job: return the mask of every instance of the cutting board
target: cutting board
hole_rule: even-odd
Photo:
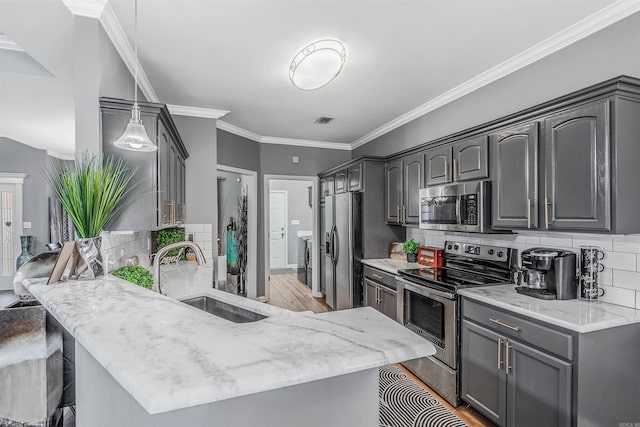
[[[390,246],[390,252],[389,256],[391,259],[402,260],[406,261],[406,255],[403,250],[403,243],[401,242],[392,242]]]

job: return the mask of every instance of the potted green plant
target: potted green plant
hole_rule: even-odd
[[[147,289],[152,289],[153,281],[153,277],[151,273],[146,269],[138,265],[131,266],[124,266],[112,272],[113,276],[123,279]]]
[[[106,225],[124,205],[125,196],[134,188],[130,184],[136,169],[129,169],[123,160],[110,156],[102,157],[85,152],[72,163],[55,159],[42,171],[73,223],[78,238],[77,245],[80,256],[84,262],[77,270],[78,279],[93,279],[104,274],[100,251],[101,243],[100,234]]]
[[[403,246],[403,251],[406,253],[408,262],[416,262],[419,248],[419,244],[412,239],[406,241]]]

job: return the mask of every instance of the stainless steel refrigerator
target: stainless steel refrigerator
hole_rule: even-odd
[[[362,216],[361,205],[362,193],[356,192],[349,192],[325,197],[324,212],[324,230],[325,274],[324,278],[326,286],[325,297],[327,305],[334,310],[348,309],[360,305],[360,297],[358,290],[358,279],[354,273],[362,258]]]

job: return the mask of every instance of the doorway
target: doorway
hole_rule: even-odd
[[[214,256],[215,270],[215,282],[217,288],[233,293],[238,293],[243,290],[247,298],[257,299],[257,172],[218,164],[217,167],[218,205],[217,247],[213,250],[218,256]],[[239,287],[239,283],[242,279],[244,274],[244,285]]]
[[[26,174],[16,173],[0,173],[0,290],[8,290],[13,288],[13,280],[15,272],[16,259],[20,253],[20,236],[23,232],[22,225],[22,187]]]
[[[326,311],[319,281],[318,247],[313,237],[318,235],[319,223],[319,210],[316,201],[318,194],[318,177],[265,175],[264,187],[265,264],[265,299],[272,304],[295,311],[310,310],[317,311]]]

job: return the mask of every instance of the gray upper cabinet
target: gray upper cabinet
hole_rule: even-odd
[[[486,134],[481,136],[475,137],[460,142],[454,143],[452,147],[453,153],[453,160],[452,165],[453,169],[452,174],[454,181],[458,181],[475,180],[488,178],[489,174],[488,161],[488,142]]]
[[[385,180],[386,186],[385,197],[386,220],[388,223],[404,225],[417,224],[419,221],[420,210],[419,201],[419,189],[423,187],[424,177],[424,153],[417,153],[393,160],[387,162],[385,168]]]
[[[349,168],[347,174],[348,187],[348,191],[359,191],[363,189],[362,185],[363,179],[363,169],[365,166],[363,162],[357,165]]]
[[[450,146],[447,146],[426,150],[425,154],[426,174],[426,186],[448,183],[452,181],[451,167],[452,163],[452,151]]]
[[[537,121],[503,130],[490,135],[491,158],[492,194],[492,227],[510,229],[537,229],[539,225],[538,216],[539,201],[538,196],[538,173],[539,125]]]
[[[609,101],[606,99],[575,107],[547,118],[544,123],[545,128],[544,157],[545,179],[544,202],[542,208],[546,229],[554,229],[606,231],[611,230],[610,157],[610,136]]]
[[[341,193],[348,192],[347,171],[345,170],[343,171],[337,172],[335,175],[335,192],[336,194]]]
[[[419,190],[423,187],[424,179],[424,153],[417,153],[403,158],[403,166],[402,213],[403,224],[419,224],[420,211]]]
[[[137,184],[130,197],[129,202],[114,220],[109,223],[105,229],[109,231],[142,231],[156,229],[162,226],[177,224],[185,221],[185,162],[188,154],[167,108],[163,104],[140,102],[142,120],[149,137],[158,147],[157,152],[135,152],[118,149],[111,143],[121,135],[130,119],[132,105],[131,101],[109,98],[100,98],[101,117],[102,149],[104,154],[124,159],[130,167],[138,168],[134,180]]]
[[[397,159],[386,162],[385,169],[385,219],[387,223],[400,224],[401,222],[402,198],[403,164],[401,159]]]

